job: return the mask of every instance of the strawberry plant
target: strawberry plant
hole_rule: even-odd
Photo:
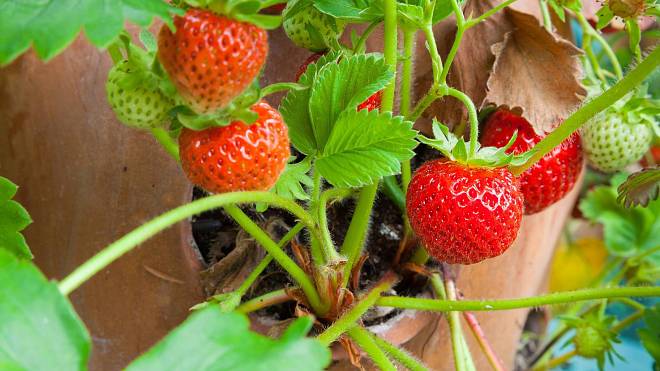
[[[556,366],[578,354],[603,366],[621,329],[643,316],[658,317],[632,297],[658,297],[658,169],[646,170],[595,189],[580,203],[584,216],[604,226],[605,246],[617,263],[598,276],[599,283],[576,290],[515,299],[465,300],[456,284],[459,267],[494,258],[513,248],[525,214],[540,213],[562,199],[579,183],[585,156],[595,169],[614,172],[642,158],[658,135],[658,105],[643,85],[660,63],[660,49],[642,50],[637,15],[657,15],[657,5],[646,2],[607,1],[599,13],[597,28],[605,27],[615,14],[625,19],[631,52],[638,61],[625,73],[611,45],[586,19],[579,2],[539,1],[543,20],[508,8],[515,0],[495,4],[452,0],[290,0],[280,14],[272,9],[285,1],[255,0],[104,1],[19,3],[3,0],[0,5],[0,63],[7,64],[31,46],[47,61],[69,44],[82,28],[93,45],[106,49],[114,64],[105,83],[108,103],[122,124],[151,133],[204,196],[167,212],[124,235],[58,282],[48,282],[30,261],[31,253],[19,232],[31,221],[25,210],[12,199],[17,186],[0,177],[0,328],[0,365],[13,369],[85,369],[91,348],[90,336],[66,297],[117,259],[166,228],[207,211],[219,209],[265,250],[265,256],[235,289],[213,295],[194,307],[189,319],[128,366],[129,370],[168,369],[200,370],[271,369],[324,369],[331,361],[330,345],[340,343],[356,366],[364,355],[379,369],[429,369],[421,360],[371,331],[364,317],[375,307],[444,313],[449,327],[455,368],[460,371],[476,369],[462,329],[461,312],[493,369],[504,369],[471,311],[493,311],[561,304],[569,306],[561,329],[528,365],[534,367]],[[379,194],[398,206],[404,226],[395,258],[364,290],[360,284],[375,204]],[[268,31],[281,27],[294,44],[315,53],[303,62],[294,81],[262,86],[261,75],[269,53]],[[248,314],[285,302],[296,303],[289,326],[273,339],[250,331]],[[475,57],[488,68],[464,71],[466,56],[459,51],[469,39],[499,35],[486,57]],[[292,283],[253,298],[246,295],[273,261]],[[413,79],[416,37],[423,36],[430,63],[424,91],[415,97]],[[548,6],[562,19],[575,18],[582,36],[581,50],[554,31]],[[277,239],[259,220],[271,208],[290,214],[295,224]],[[638,310],[631,318],[619,320],[604,313],[609,300],[619,300]],[[122,26],[127,20],[146,28],[155,16],[165,21],[156,37],[144,28],[136,41]],[[549,350],[572,330],[574,351],[553,359]],[[442,22],[453,27],[448,48],[442,53],[433,28]],[[411,282],[428,295],[401,296],[392,289],[402,282]],[[339,222],[329,217],[333,204],[352,203],[355,208]],[[657,337],[642,331],[645,346],[657,356]],[[375,28],[383,29],[382,48],[373,48]],[[594,41],[600,44],[609,66],[594,52]],[[460,78],[473,73],[481,88],[469,79]],[[494,24],[502,26],[495,32],[483,31]],[[347,227],[340,236],[334,223]],[[557,75],[540,77],[551,68]],[[36,347],[49,350],[34,356]],[[274,93],[284,95],[278,105]],[[432,153],[429,161],[419,153]]]

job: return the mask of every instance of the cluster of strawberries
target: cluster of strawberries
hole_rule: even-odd
[[[446,158],[430,161],[422,165],[413,176],[407,192],[407,211],[412,228],[433,257],[447,263],[472,264],[501,254],[511,246],[517,235],[523,214],[537,213],[564,197],[574,186],[582,168],[583,158],[580,135],[574,134],[517,178],[504,166],[475,165],[469,161]],[[251,85],[260,73],[268,52],[267,32],[261,27],[204,9],[189,8],[184,15],[175,17],[176,32],[164,25],[159,34],[157,57],[184,104],[198,115],[212,114],[227,107]],[[258,101],[250,107],[258,117],[251,125],[237,120],[225,126],[215,126],[201,130],[183,128],[178,138],[181,164],[191,182],[213,193],[253,190],[269,190],[275,183],[291,157],[288,130],[279,112],[264,101]],[[110,73],[107,86],[109,101],[121,121],[135,127],[150,128],[163,125],[173,104],[156,86],[136,86],[129,88],[120,80],[132,71],[127,63],[118,63]],[[316,52],[301,67],[297,80],[310,64],[316,62],[341,34],[343,25],[312,8],[303,10],[296,8],[297,1],[291,1],[284,10],[285,14],[295,8],[295,13],[285,17],[284,29],[295,44]],[[542,139],[525,119],[507,110],[498,110],[486,121],[480,141],[484,147],[506,147],[506,153],[520,154],[529,150]],[[373,110],[380,107],[383,92],[377,92],[357,108]],[[597,147],[597,140],[592,140],[591,150]],[[510,143],[515,132],[518,137]]]

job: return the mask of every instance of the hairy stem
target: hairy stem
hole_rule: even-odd
[[[403,31],[403,58],[401,86],[401,93],[400,114],[406,118],[410,113],[412,97],[412,81],[415,43],[416,31],[417,30],[405,29]],[[411,165],[410,160],[402,162],[401,180],[403,192],[405,195],[411,178]]]
[[[246,279],[236,291],[239,295],[243,296],[257,279],[261,274],[268,266],[273,259],[272,255],[268,254],[267,256],[263,258],[259,264],[254,269]],[[302,223],[298,223],[286,234],[282,238],[277,245],[281,249],[288,243],[301,231],[304,226]]]
[[[437,48],[437,46],[434,35],[433,30],[432,24],[428,24],[423,30],[426,39],[427,45],[428,50],[431,58],[433,75],[433,81],[436,82],[440,81],[440,78],[443,68],[442,60]]]
[[[283,303],[294,299],[289,296],[285,289],[280,289],[260,296],[252,299],[242,304],[236,308],[236,311],[246,314],[274,305]]]
[[[612,331],[617,332],[617,333],[631,325],[641,318],[644,314],[645,312],[645,308],[638,310],[632,314],[618,322],[618,323],[611,328]]]
[[[428,371],[429,369],[419,360],[405,350],[394,345],[372,333],[369,334],[376,344],[388,354],[402,365],[408,369],[412,371]]]
[[[323,344],[328,345],[333,342],[349,329],[355,326],[357,322],[366,311],[373,306],[383,292],[389,289],[395,284],[397,277],[393,274],[388,274],[381,282],[362,298],[350,309],[346,312],[321,334],[316,338]]]
[[[332,250],[329,255],[330,259],[339,257],[334,247],[334,244],[330,235],[327,219],[327,203],[337,199],[342,199],[348,197],[352,194],[352,190],[348,189],[341,189],[335,188],[323,192],[319,199],[319,208],[318,217],[319,225],[323,238],[322,244]]]
[[[158,233],[174,224],[194,215],[213,209],[232,204],[263,202],[272,206],[287,210],[296,216],[307,228],[315,228],[314,221],[307,212],[294,202],[275,195],[269,192],[232,192],[203,198],[181,206],[167,212],[153,219],[130,232],[108,246],[77,268],[59,283],[59,289],[65,295],[69,294],[98,272],[123,255]]]
[[[363,350],[378,368],[380,370],[396,371],[397,370],[393,363],[388,358],[384,351],[378,346],[367,330],[360,326],[355,326],[347,331],[348,336],[356,342],[359,347]]]
[[[362,34],[352,50],[356,53],[357,53],[363,48],[366,42],[371,34],[376,28],[380,23],[379,21],[375,21],[369,24],[369,25]]]
[[[493,370],[498,371],[504,371],[504,367],[502,362],[500,358],[496,355],[476,317],[473,313],[465,311],[463,315],[479,345],[482,351],[486,357]]]
[[[177,143],[169,134],[165,129],[161,128],[154,128],[150,130],[154,137],[161,145],[170,156],[178,162],[180,161],[179,152],[179,148]]]
[[[466,23],[467,28],[470,28],[484,21],[491,16],[515,2],[518,0],[508,0],[501,3],[489,10],[484,13],[480,16],[476,18],[467,20]]]
[[[559,145],[591,118],[616,102],[641,83],[660,63],[660,48],[656,48],[639,64],[622,79],[599,96],[589,101],[571,115],[556,129],[537,143],[533,150],[535,151],[533,156],[524,164],[510,169],[515,176],[521,174],[554,148]]]
[[[650,287],[615,287],[588,289],[568,292],[561,292],[532,297],[513,299],[467,301],[455,301],[402,297],[391,296],[380,298],[377,302],[378,306],[443,312],[456,311],[483,311],[506,310],[567,303],[579,301],[594,300],[606,298],[631,297],[649,297],[660,296],[660,285]]]
[[[319,295],[313,282],[301,267],[296,264],[268,235],[268,234],[249,218],[240,208],[235,205],[225,205],[224,209],[241,227],[257,241],[300,286],[309,300],[316,313],[323,314],[327,308]]]
[[[440,77],[433,81],[437,84],[445,84],[450,69],[459,47],[461,43],[464,32],[468,28],[461,8],[457,1],[458,0],[450,0],[451,4],[456,20],[457,24],[457,28],[453,43],[451,48],[448,54],[445,64],[442,69]]]

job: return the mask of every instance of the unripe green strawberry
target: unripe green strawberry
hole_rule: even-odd
[[[163,126],[167,120],[168,112],[173,106],[172,101],[161,92],[156,84],[145,84],[138,81],[129,81],[131,78],[131,70],[127,61],[122,61],[113,67],[109,72],[106,85],[106,90],[107,98],[114,112],[119,120],[128,126],[143,129],[148,129]]]
[[[624,122],[619,115],[599,115],[582,129],[582,141],[584,150],[591,166],[605,172],[614,172],[622,169],[628,165],[637,161],[649,150],[652,139],[652,133],[648,126],[644,124],[630,123]]]
[[[597,358],[601,356],[610,349],[610,343],[607,334],[602,332],[602,330],[584,323],[576,328],[576,333],[574,338],[574,342],[577,354],[586,358]]]
[[[322,13],[315,8],[312,3],[302,6],[296,6],[301,1],[297,0],[289,1],[282,14],[284,19],[283,23],[283,27],[288,37],[298,46],[313,51],[318,52],[326,50],[335,44],[337,44],[337,40],[341,35],[345,26],[343,22],[337,21],[332,17]]]

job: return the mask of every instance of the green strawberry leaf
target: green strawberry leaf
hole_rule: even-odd
[[[288,163],[272,190],[277,195],[293,200],[309,200],[310,196],[306,192],[305,187],[313,187],[313,182],[311,178],[308,174],[311,169],[311,157],[308,157],[297,163]]]
[[[368,11],[375,1],[363,0],[314,0],[314,5],[319,11],[335,18],[347,21],[360,23],[363,22],[372,22],[381,19],[383,15],[376,12]]]
[[[653,358],[657,364],[660,363],[660,303],[656,303],[654,307],[646,309],[643,318],[646,326],[637,330],[641,341],[646,350]]]
[[[58,0],[26,1],[0,0],[0,66],[8,64],[28,49],[32,45],[40,58],[47,61],[57,55],[73,42],[82,28],[92,44],[100,48],[105,48],[124,30],[124,22],[128,21],[143,27],[149,26],[155,17],[161,18],[172,27],[172,14],[182,14],[183,10],[174,7],[162,0]]]
[[[32,221],[26,210],[18,203],[12,200],[16,192],[18,187],[6,178],[0,176],[0,250],[5,250],[10,252],[20,258],[28,259],[32,259],[33,256],[24,238],[19,232],[28,226]]]
[[[18,370],[86,370],[91,346],[90,336],[69,302],[60,292],[56,284],[48,281],[31,262],[19,259],[0,248],[0,324],[0,370],[7,364]]]
[[[222,370],[279,371],[290,370],[293,362],[303,366],[307,370],[322,370],[331,363],[330,350],[315,339],[304,337],[311,328],[313,321],[310,317],[303,317],[294,321],[279,339],[273,339],[250,331],[247,316],[235,312],[223,313],[216,305],[196,312],[151,349],[128,366],[127,371],[168,370],[211,370],[215,371]]]
[[[289,135],[292,143],[297,150],[306,155],[311,155],[315,153],[318,148],[314,134],[309,108],[311,89],[315,82],[320,69],[327,64],[336,62],[342,54],[339,52],[331,52],[324,55],[318,60],[308,66],[305,72],[300,78],[298,84],[307,89],[300,89],[290,90],[281,103],[279,109],[285,122],[289,128]]]
[[[317,146],[317,150],[322,151],[339,116],[343,111],[353,110],[361,103],[373,94],[382,89],[392,80],[393,74],[380,55],[374,54],[347,56],[338,63],[327,64],[319,71],[310,95],[309,108],[314,136]]]
[[[660,200],[651,201],[646,208],[638,206],[629,208],[625,207],[617,201],[617,188],[626,178],[626,174],[618,174],[612,178],[611,186],[599,186],[590,191],[580,203],[579,207],[585,217],[593,222],[602,224],[604,229],[604,242],[611,255],[627,257],[657,246],[657,237],[660,233]]]
[[[391,113],[379,113],[375,111],[370,112],[366,110],[357,111],[347,110],[339,117],[334,126],[322,153],[318,157],[315,163],[316,168],[324,178],[334,186],[339,187],[359,187],[374,183],[384,176],[395,175],[401,171],[400,162],[408,160],[414,156],[413,150],[418,143],[414,140],[417,132],[412,129],[412,123],[404,120],[401,116],[392,117]]]
[[[618,187],[618,194],[617,201],[624,204],[626,208],[640,205],[646,207],[652,200],[657,200],[660,193],[660,168],[649,168],[630,175],[627,180]]]

